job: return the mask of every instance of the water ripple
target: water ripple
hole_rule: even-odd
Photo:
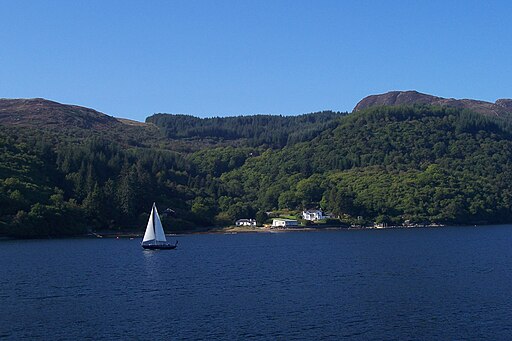
[[[264,234],[260,235],[201,235],[181,237],[179,252],[143,252],[135,240],[70,240],[2,243],[0,250],[0,297],[1,301],[0,339],[89,339],[94,340],[149,339],[156,331],[173,339],[210,340],[214,339],[299,340],[337,340],[341,338],[370,340],[421,339],[508,339],[511,333],[512,301],[508,294],[512,276],[512,229],[449,229],[375,232],[369,231]],[[480,233],[485,234],[486,243],[481,243]]]

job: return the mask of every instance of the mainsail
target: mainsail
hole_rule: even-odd
[[[155,204],[153,205],[154,215],[154,226],[156,238],[157,241],[166,242],[166,239],[162,224],[160,220],[158,212]]]

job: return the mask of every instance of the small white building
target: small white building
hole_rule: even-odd
[[[236,226],[250,226],[255,227],[256,225],[256,220],[254,219],[240,219],[235,222]]]
[[[388,226],[388,224],[386,223],[374,223],[374,228],[387,228]]]
[[[272,227],[298,227],[299,225],[297,220],[287,219],[273,219]]]
[[[326,218],[323,213],[322,210],[318,210],[314,209],[316,210],[306,210],[302,212],[302,215],[303,219],[307,220],[312,221],[320,220]]]

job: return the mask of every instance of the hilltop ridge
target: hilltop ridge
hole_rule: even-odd
[[[162,128],[170,135],[177,135],[169,125],[174,121],[186,121],[187,125],[196,126],[215,125],[238,120],[249,121],[252,125],[267,124],[273,119],[279,119],[280,121],[297,120],[307,123],[318,121],[318,117],[330,119],[343,115],[339,112],[325,111],[295,116],[267,115],[255,115],[232,117],[200,118],[192,115],[154,114],[147,117],[145,122],[141,122],[123,118],[114,117],[90,108],[77,105],[65,104],[43,98],[17,99],[0,98],[0,125],[25,127],[29,126],[36,127],[55,128],[67,126],[72,126],[76,128],[100,130],[109,129],[119,125],[144,127],[153,124]],[[494,103],[481,100],[446,98],[423,93],[413,90],[405,91],[390,91],[385,93],[366,96],[357,103],[351,112],[355,112],[378,106],[427,105],[465,109],[488,116],[512,119],[512,98],[497,99]]]
[[[407,91],[392,91],[381,94],[367,96],[357,103],[353,110],[354,112],[377,106],[419,105],[428,105],[446,107],[450,107],[462,109],[466,109],[488,116],[492,116],[512,119],[512,99],[499,99],[494,103],[479,100],[469,99],[464,99],[444,98],[418,92],[413,90]]]
[[[85,129],[106,129],[121,122],[115,118],[92,109],[80,106],[63,104],[53,101],[41,98],[35,98],[33,99],[0,99],[0,124],[4,125],[21,126],[39,126],[43,125],[48,128],[53,127],[57,127],[66,125],[73,126]]]

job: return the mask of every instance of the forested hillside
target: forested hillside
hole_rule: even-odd
[[[225,142],[232,145],[261,146],[267,146],[275,148],[281,148],[285,146],[309,140],[322,131],[335,125],[335,120],[347,113],[325,111],[296,116],[257,115],[247,116],[202,118],[186,115],[156,114],[147,118],[146,122],[154,124],[161,128],[166,136],[171,139],[208,140],[219,142]]]
[[[82,110],[81,120],[87,128],[67,127],[60,122],[49,129],[43,124],[36,128],[10,119],[8,110],[0,113],[3,119],[0,129],[0,234],[22,237],[33,237],[81,234],[93,230],[143,229],[152,203],[156,202],[161,212],[170,207],[171,214],[163,216],[164,223],[177,229],[230,224],[237,218],[265,218],[265,212],[280,209],[297,210],[318,206],[339,216],[343,222],[360,224],[378,222],[401,223],[405,221],[461,224],[512,222],[512,127],[507,119],[446,107],[426,106],[373,107],[350,114],[323,112],[294,117],[278,116],[257,116],[203,119],[187,116],[158,114],[147,119],[148,125],[130,126],[108,119],[109,129],[100,131],[87,124],[87,112]],[[66,112],[66,107],[58,107],[62,114]]]
[[[309,206],[319,206],[354,221],[357,216],[373,221],[400,223],[406,220],[445,223],[495,223],[512,221],[512,144],[510,123],[506,121],[456,109],[425,107],[378,107],[350,115],[340,120],[337,127],[326,131],[311,141],[276,151],[269,151],[258,158],[250,160],[242,167],[221,177],[225,196],[243,202],[256,202],[259,209],[287,208],[292,209]]]
[[[290,118],[256,116],[214,119],[223,128],[217,131],[213,125],[203,130],[203,120],[189,117],[182,118],[190,127],[184,136],[179,134],[168,138],[153,125],[124,124],[115,119],[89,109],[37,99],[33,100],[3,100],[0,104],[0,195],[0,234],[27,237],[84,233],[93,230],[142,228],[147,220],[148,207],[155,201],[161,209],[170,208],[173,214],[163,217],[164,221],[179,229],[230,223],[241,213],[232,209],[226,214],[220,214],[219,192],[219,176],[242,166],[247,159],[256,157],[270,146],[276,147],[280,144],[295,143],[296,139],[312,138],[342,114],[329,112],[310,114]],[[247,215],[255,215],[253,206],[242,212]],[[67,124],[76,115],[81,124]],[[182,125],[175,122],[177,129],[182,130]],[[304,123],[304,130],[296,121]]]

